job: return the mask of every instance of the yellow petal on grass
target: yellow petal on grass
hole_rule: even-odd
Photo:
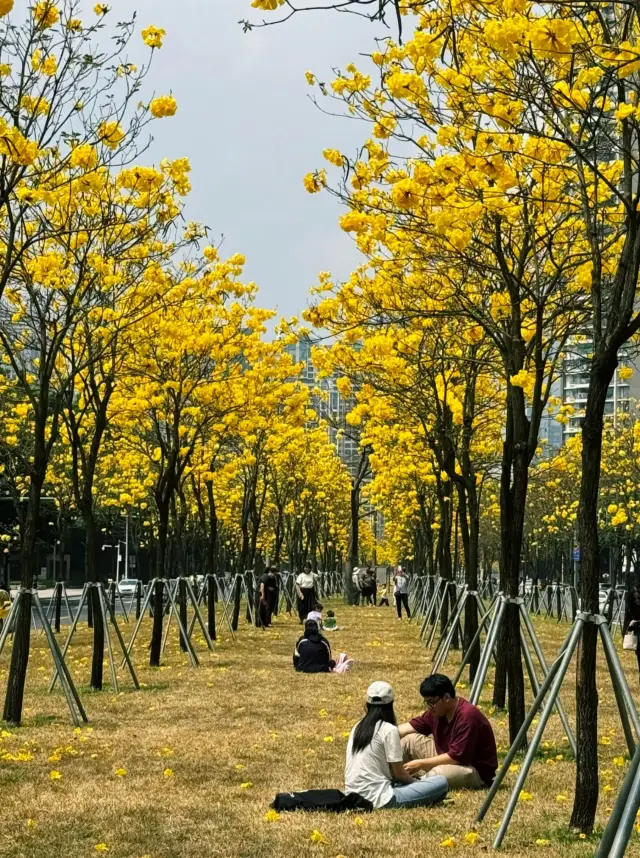
[[[600,739],[600,744],[606,746],[610,745],[611,741],[610,737],[606,736],[602,736]]]
[[[448,837],[440,843],[440,846],[446,848],[451,848],[455,846],[456,842],[454,838],[452,837]]]
[[[270,809],[263,817],[264,821],[269,822],[277,822],[280,818],[280,814],[276,811],[274,809]]]
[[[235,765],[235,769],[238,771],[242,771],[242,770],[246,769],[246,766],[243,764],[239,763]]]
[[[311,842],[315,843],[319,845],[326,845],[328,842],[322,833],[315,829],[311,833],[310,838]]]
[[[62,778],[62,774],[59,771],[53,770],[49,773],[50,780],[58,780]]]
[[[26,824],[28,828],[34,828],[37,824],[35,820],[31,818],[28,818]]]
[[[251,781],[241,782],[240,787],[242,789],[249,789],[253,787],[253,783]]]
[[[356,816],[354,819],[354,824],[358,826],[362,826],[364,824],[364,820],[360,816]]]
[[[119,777],[125,777],[127,773],[126,769],[121,767],[115,770],[114,774]]]
[[[569,800],[565,794],[558,794],[556,797],[556,802],[559,803],[563,803]]]
[[[328,716],[328,711],[324,708],[319,711],[319,716],[323,718]]]
[[[334,737],[330,735],[323,737],[323,741],[326,743],[331,743],[334,741]]]
[[[526,802],[524,801],[529,801],[533,799],[533,794],[523,790],[520,793],[519,797],[519,801]]]
[[[165,778],[169,778],[173,777],[174,773],[174,771],[170,768],[165,768],[163,772],[163,774]]]
[[[540,847],[545,847],[550,845],[550,841],[546,839],[537,839],[535,842],[536,845]]]
[[[518,772],[520,768],[520,764],[511,764],[509,768],[510,772],[514,773]]]
[[[620,756],[613,758],[613,764],[619,767],[623,767],[625,765],[625,761],[624,757]]]
[[[109,850],[109,847],[105,844],[107,843],[99,843],[94,846],[94,849],[99,852],[105,852]]]
[[[478,833],[474,831],[469,831],[464,837],[465,841],[471,845],[475,843],[478,838]]]

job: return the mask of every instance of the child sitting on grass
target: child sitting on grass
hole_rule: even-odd
[[[331,631],[337,629],[337,620],[335,616],[335,612],[332,610],[328,610],[327,615],[323,623],[323,627],[325,631]]]

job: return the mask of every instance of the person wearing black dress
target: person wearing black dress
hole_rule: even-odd
[[[296,579],[296,589],[298,600],[298,611],[300,624],[303,624],[309,613],[315,609],[317,601],[315,589],[316,576],[312,573],[312,567],[311,563],[307,561],[304,567],[304,571],[299,574]]]
[[[278,595],[278,585],[275,568],[271,566],[259,580],[259,617],[260,625],[265,628],[270,626]]]

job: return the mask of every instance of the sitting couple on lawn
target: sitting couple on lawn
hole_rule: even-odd
[[[435,674],[422,681],[420,692],[427,707],[425,712],[398,727],[394,712],[394,690],[387,682],[377,681],[368,687],[366,699],[366,715],[352,730],[348,742],[345,775],[345,792],[356,793],[370,801],[375,809],[385,808],[425,806],[442,800],[450,789],[482,789],[492,784],[497,767],[496,743],[491,725],[479,709],[465,699],[456,697],[454,686],[447,676]]]

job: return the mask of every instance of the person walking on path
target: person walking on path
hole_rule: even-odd
[[[393,688],[387,682],[377,681],[369,686],[366,696],[366,715],[353,727],[348,741],[345,771],[345,790],[347,794],[356,793],[369,800],[375,809],[407,808],[430,805],[443,799],[447,795],[448,786],[445,778],[436,776],[418,781],[405,771],[399,733],[393,706],[394,696]]]
[[[409,607],[408,592],[408,580],[401,566],[398,566],[394,579],[394,594],[398,619],[402,619],[402,607],[404,606],[407,616],[410,620],[411,616]]]
[[[307,561],[304,567],[304,571],[299,574],[296,579],[296,588],[298,600],[298,605],[297,603],[300,624],[303,624],[309,613],[315,609],[317,601],[315,590],[315,576],[312,571],[311,563]]]

